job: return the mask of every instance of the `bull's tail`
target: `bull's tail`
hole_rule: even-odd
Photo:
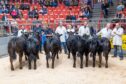
[[[16,50],[16,41],[15,40],[17,39],[14,38],[11,40],[10,41],[8,44],[8,52],[10,57],[15,60],[17,57],[16,52],[15,48]]]

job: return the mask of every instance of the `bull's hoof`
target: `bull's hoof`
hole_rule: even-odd
[[[85,67],[88,67],[88,65],[85,65]]]
[[[35,70],[38,68],[34,67],[34,71]]]
[[[95,66],[92,67],[95,68]]]
[[[54,69],[54,66],[52,66],[52,69]]]
[[[14,68],[11,68],[11,71],[14,71]]]
[[[49,65],[47,65],[47,68],[49,68]]]
[[[74,68],[76,68],[76,65],[73,65]]]
[[[80,66],[81,70],[83,67],[84,66]]]
[[[29,70],[31,70],[31,67],[29,67]]]
[[[99,65],[99,68],[101,68],[101,65]]]
[[[105,67],[106,68],[108,68],[107,64]]]
[[[23,69],[21,66],[20,69]]]

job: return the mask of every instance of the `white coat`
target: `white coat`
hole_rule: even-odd
[[[82,26],[79,28],[78,34],[81,36],[85,35],[89,35],[90,37],[90,28],[88,27],[84,28],[86,27]]]
[[[113,40],[113,45],[123,46],[122,45],[122,36],[124,32],[123,28],[119,27],[118,29],[116,28],[114,28],[112,32]]]
[[[110,29],[104,28],[100,30],[97,34],[97,35],[101,35],[101,37],[104,37],[110,39],[111,38],[111,34],[112,30]]]
[[[60,37],[60,41],[62,42],[66,42],[66,34],[67,32],[65,27],[64,26],[60,27],[62,26],[58,26],[56,29],[55,33],[62,34]]]

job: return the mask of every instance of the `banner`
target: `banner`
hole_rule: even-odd
[[[126,50],[126,35],[122,35],[122,43],[123,41],[122,48],[124,50]],[[113,48],[113,42],[111,38],[110,42],[111,40],[111,48]]]

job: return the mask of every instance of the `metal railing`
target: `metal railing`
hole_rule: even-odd
[[[13,22],[11,21],[5,21],[7,22],[0,21],[0,57],[4,55],[5,55],[9,54],[7,52],[7,45],[12,36],[12,32],[11,27],[16,25],[18,27],[23,25],[24,26],[30,26],[32,29],[33,25],[34,25],[38,24],[33,22],[35,22],[33,19],[32,23],[30,20],[26,20],[28,21],[25,21],[25,23],[19,24],[21,23],[17,24],[19,23],[14,24],[10,24]],[[62,19],[64,25],[70,24],[81,25],[83,24],[85,20],[79,20],[73,21],[67,20],[63,20]],[[98,20],[98,18],[96,18],[88,20],[90,26],[94,26],[92,27],[97,28]],[[104,27],[106,23],[110,22],[115,18],[111,18],[107,19],[103,19],[102,18],[100,27],[103,28]],[[52,25],[56,28],[58,23],[60,23],[58,22],[62,20],[54,20],[56,21],[50,22],[52,21],[48,21],[48,24],[51,25]],[[37,21],[41,23],[45,22],[42,20],[36,20],[37,23]],[[8,29],[8,33],[5,28],[6,26]],[[126,22],[126,19],[124,19],[125,20]]]

